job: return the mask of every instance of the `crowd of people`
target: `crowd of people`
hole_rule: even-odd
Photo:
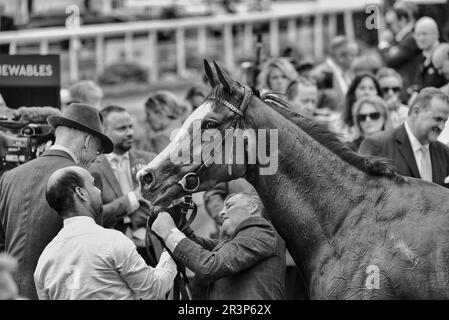
[[[47,119],[55,131],[56,142],[39,157],[3,174],[0,181],[0,251],[9,254],[0,256],[0,298],[8,299],[165,299],[176,276],[176,262],[190,269],[191,292],[193,299],[303,299],[305,290],[299,273],[281,238],[271,224],[261,201],[250,184],[239,180],[221,184],[196,196],[201,197],[203,213],[196,219],[209,221],[207,231],[199,235],[194,225],[181,233],[168,213],[160,213],[152,226],[153,233],[147,238],[146,228],[149,211],[142,201],[135,174],[169,144],[172,133],[203,101],[210,89],[204,82],[192,86],[182,98],[167,90],[151,93],[142,107],[143,123],[137,122],[125,107],[117,105],[103,105],[103,91],[94,81],[81,81],[61,91],[61,114]],[[330,41],[328,56],[320,63],[306,63],[288,55],[266,59],[258,75],[256,87],[275,92],[288,101],[292,111],[315,120],[337,134],[354,152],[387,158],[404,175],[427,180],[449,188],[449,136],[444,129],[449,113],[449,46],[440,36],[440,26],[430,16],[415,20],[417,13],[413,3],[399,1],[384,14],[387,29],[381,34],[377,50],[363,50],[357,42],[342,35],[336,36]]]

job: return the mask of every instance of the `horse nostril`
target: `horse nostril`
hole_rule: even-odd
[[[152,185],[154,181],[154,177],[152,172],[148,172],[148,173],[144,175],[141,179],[141,182],[143,186],[145,189],[149,189]]]

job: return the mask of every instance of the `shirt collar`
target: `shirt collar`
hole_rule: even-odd
[[[408,125],[407,121],[405,121],[405,129],[409,139],[413,152],[415,153],[421,149],[422,147],[427,148],[429,148],[429,144],[423,145],[419,142],[419,140],[415,137],[410,128]]]
[[[91,217],[87,216],[76,216],[74,217],[67,218],[63,220],[64,226],[65,226],[73,224],[96,224],[95,220]]]
[[[73,152],[66,147],[61,145],[54,145],[50,147],[50,150],[58,150],[66,152],[74,161],[74,162],[78,164],[79,162],[79,161]]]
[[[105,154],[106,157],[109,162],[113,161],[115,159],[119,160],[126,159],[124,160],[129,160],[129,151],[128,151],[121,155],[114,153]]]

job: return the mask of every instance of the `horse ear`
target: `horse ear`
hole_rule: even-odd
[[[231,78],[230,77],[230,76],[223,72],[216,62],[214,60],[213,63],[217,72],[218,77],[220,82],[230,94],[232,92],[231,88],[233,83]]]
[[[212,89],[213,88],[217,85],[217,83],[214,76],[212,69],[209,63],[205,58],[204,60],[204,67],[206,75],[206,76],[208,80],[211,85]]]

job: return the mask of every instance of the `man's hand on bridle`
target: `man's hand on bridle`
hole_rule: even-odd
[[[160,212],[157,217],[153,223],[151,228],[153,232],[154,232],[161,238],[165,241],[172,231],[173,228],[177,228],[171,216],[168,212]]]

